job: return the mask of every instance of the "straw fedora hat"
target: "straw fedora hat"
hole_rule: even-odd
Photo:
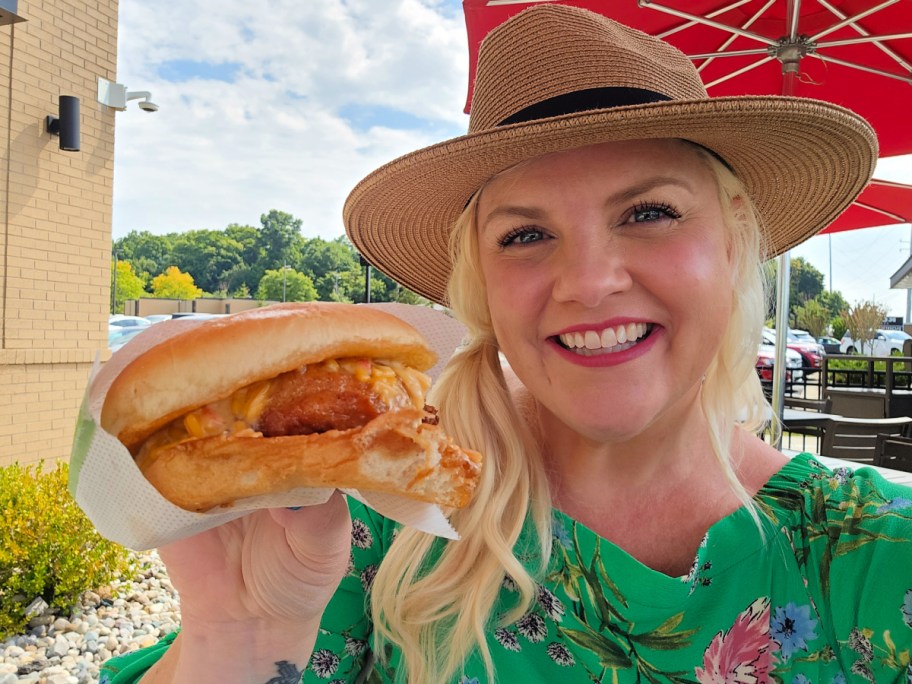
[[[768,257],[778,255],[824,228],[852,202],[871,177],[877,156],[876,134],[863,118],[844,108],[817,100],[771,96],[709,98],[693,63],[682,53],[667,43],[584,9],[546,3],[525,10],[492,31],[480,47],[468,134],[397,158],[368,175],[351,192],[342,211],[347,232],[354,246],[370,263],[405,286],[438,303],[445,303],[449,273],[448,234],[472,195],[497,173],[531,157],[603,142],[635,139],[678,138],[696,143],[717,154],[742,181],[761,215]]]

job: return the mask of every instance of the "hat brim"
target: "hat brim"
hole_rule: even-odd
[[[369,262],[406,287],[437,303],[445,303],[450,267],[447,236],[472,195],[492,176],[525,160],[555,152],[604,142],[639,139],[684,138],[716,152],[741,180],[761,216],[768,258],[782,253],[828,226],[854,199],[870,180],[877,157],[876,135],[860,116],[837,105],[804,98],[751,96],[657,103],[576,113],[469,134],[427,147],[399,158],[372,172],[353,189],[344,206],[343,219],[352,244]]]

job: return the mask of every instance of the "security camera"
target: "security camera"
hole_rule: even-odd
[[[149,112],[155,112],[159,110],[159,106],[151,101],[151,93],[148,91],[132,91],[126,93],[125,103],[126,102],[139,99],[138,107],[144,111]]]
[[[138,105],[140,109],[146,112],[155,112],[159,110],[159,106],[151,101],[151,91],[127,91],[127,87],[123,84],[115,83],[99,77],[98,82],[98,94],[97,98],[100,103],[120,111],[126,110],[128,101],[139,100]]]

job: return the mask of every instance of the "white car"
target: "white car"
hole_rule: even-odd
[[[878,329],[873,340],[866,342],[862,351],[861,345],[853,340],[847,332],[840,342],[840,351],[844,354],[865,353],[872,356],[904,355],[904,341],[912,339],[910,335],[900,330]]]

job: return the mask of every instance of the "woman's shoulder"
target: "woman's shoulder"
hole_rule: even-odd
[[[912,564],[912,489],[887,480],[873,468],[830,467],[810,454],[800,454],[792,459],[768,481],[755,498],[758,506],[775,527],[786,532],[799,557],[810,565],[818,563],[823,577],[839,566],[850,569],[868,568],[877,559],[905,559]]]
[[[831,467],[812,454],[802,453],[792,458],[764,484],[755,497],[759,504],[781,514],[803,510],[818,519],[825,515],[829,519],[859,515],[859,508],[866,515],[906,511],[908,515],[912,515],[912,489],[888,480],[877,470],[861,465],[857,468],[843,465]]]

